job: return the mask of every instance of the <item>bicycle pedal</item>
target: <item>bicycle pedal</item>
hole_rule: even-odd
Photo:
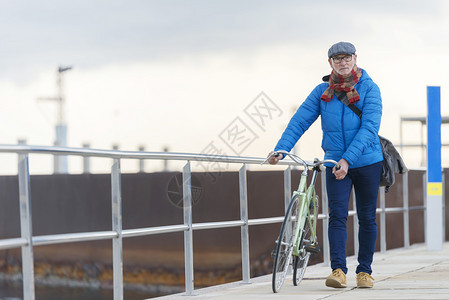
[[[314,244],[316,245],[305,245],[304,249],[308,252],[314,254],[320,253],[321,251],[320,246],[319,248],[318,244]]]
[[[271,258],[273,258],[274,259],[276,255],[276,250],[272,250],[271,253]]]

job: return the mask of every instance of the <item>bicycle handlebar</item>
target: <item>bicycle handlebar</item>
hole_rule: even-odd
[[[261,164],[265,164],[271,157],[276,156],[276,157],[280,155],[281,154],[288,156],[295,162],[298,164],[303,165],[305,169],[309,168],[310,167],[315,167],[321,165],[325,163],[331,163],[335,165],[338,171],[342,167],[334,160],[328,159],[319,161],[309,162],[305,161],[299,157],[284,150],[279,150],[271,153],[271,155],[267,157],[267,159]]]

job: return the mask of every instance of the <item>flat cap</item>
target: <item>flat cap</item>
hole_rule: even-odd
[[[354,45],[348,42],[340,42],[331,46],[329,50],[328,51],[328,57],[331,58],[339,54],[348,54],[352,55],[355,54],[356,50],[356,49]]]

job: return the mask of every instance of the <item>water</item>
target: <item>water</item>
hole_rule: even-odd
[[[35,290],[36,300],[109,300],[113,299],[113,291],[110,289],[97,289],[81,288],[59,287],[49,287],[36,285]],[[23,294],[22,285],[10,282],[0,281],[0,300],[23,300]],[[161,295],[157,295],[146,292],[124,290],[124,300],[141,300],[155,297]]]

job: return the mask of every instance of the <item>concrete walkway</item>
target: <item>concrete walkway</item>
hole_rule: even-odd
[[[344,289],[334,289],[324,286],[324,280],[330,273],[330,268],[320,264],[308,267],[303,280],[299,286],[293,286],[291,276],[288,277],[280,293],[274,294],[271,289],[271,275],[252,279],[250,285],[239,282],[195,290],[193,297],[180,294],[156,298],[165,300],[172,299],[246,299],[305,299],[427,299],[449,299],[449,243],[445,243],[442,251],[434,252],[428,252],[424,244],[414,245],[408,249],[400,249],[390,250],[383,254],[375,253],[372,275],[375,279],[374,287],[370,289],[357,289],[355,277],[356,259],[352,257],[348,258],[348,272],[347,277],[348,287]]]

